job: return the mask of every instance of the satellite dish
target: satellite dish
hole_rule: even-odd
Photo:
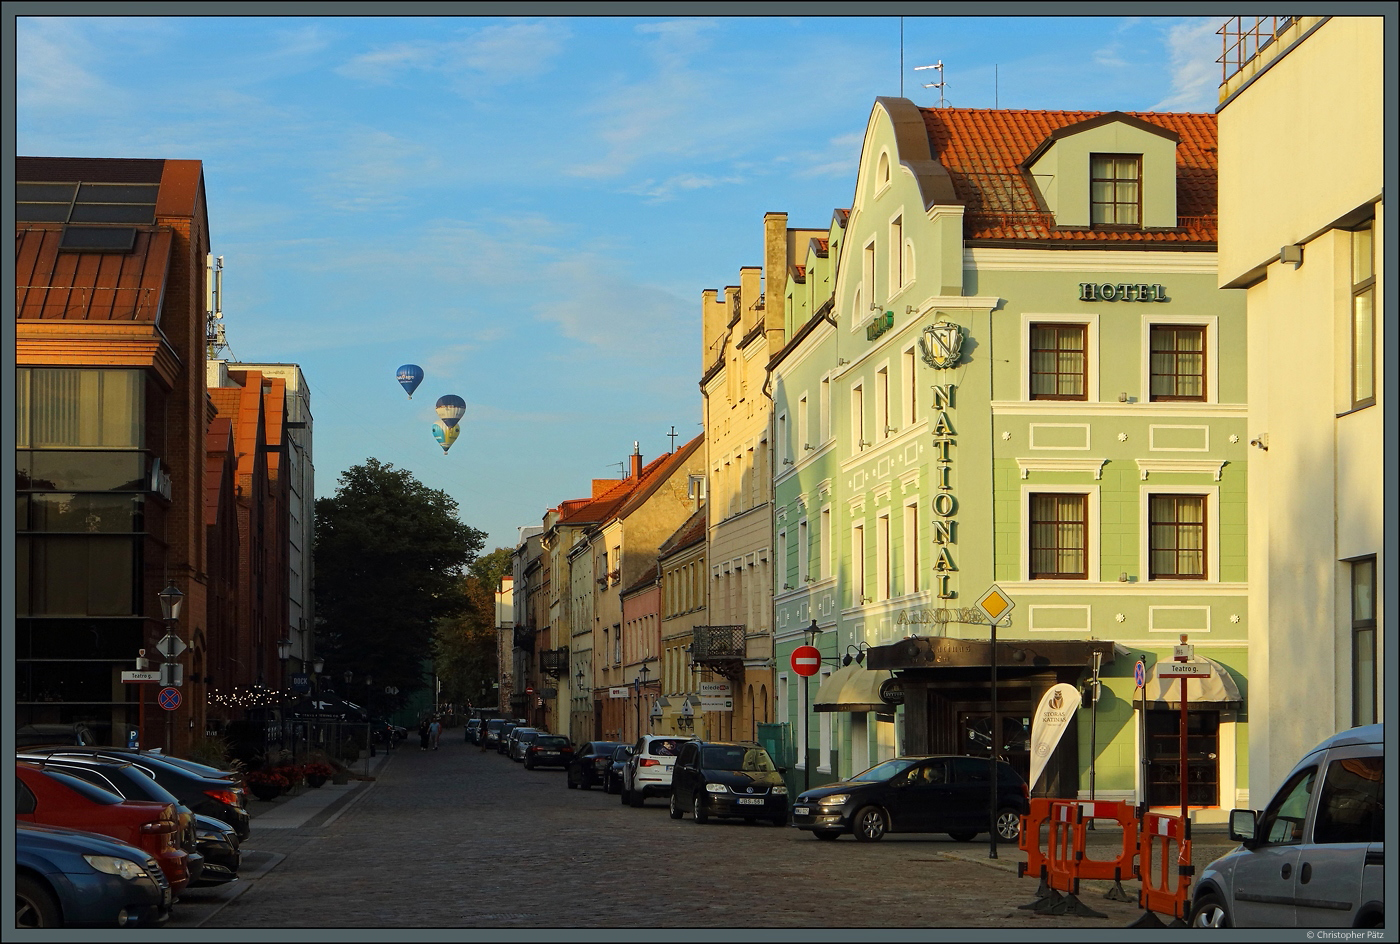
[[[413,393],[421,383],[424,378],[424,372],[420,366],[413,364],[406,364],[399,367],[397,371],[397,380],[404,388],[411,400]]]

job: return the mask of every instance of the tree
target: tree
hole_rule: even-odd
[[[462,705],[470,703],[478,707],[493,702],[495,693],[491,686],[498,678],[496,595],[501,579],[511,568],[512,548],[498,548],[489,554],[476,559],[459,586],[467,607],[460,616],[439,620],[434,641],[435,664],[445,700]]]
[[[335,497],[316,500],[315,556],[318,638],[332,679],[348,668],[359,681],[372,673],[376,690],[391,684],[407,692],[423,685],[422,665],[430,654],[435,622],[461,613],[468,606],[459,585],[484,544],[486,534],[457,520],[458,503],[443,491],[427,488],[407,471],[371,458],[341,474]]]

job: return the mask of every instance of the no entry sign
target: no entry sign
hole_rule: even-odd
[[[806,677],[816,674],[820,666],[821,658],[820,652],[816,647],[809,645],[802,645],[794,649],[791,656],[791,664],[793,669],[798,675]]]

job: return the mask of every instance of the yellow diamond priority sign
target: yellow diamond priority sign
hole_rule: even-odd
[[[993,584],[989,590],[974,604],[978,610],[985,615],[990,623],[999,623],[1015,606],[1014,601],[1001,590],[997,585]]]

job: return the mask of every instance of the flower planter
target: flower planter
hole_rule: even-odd
[[[311,774],[306,775],[306,783],[313,788],[321,788],[327,781],[327,777],[323,775]]]
[[[276,786],[265,784],[255,784],[249,784],[249,788],[254,796],[263,801],[272,801],[282,794],[282,789]]]

